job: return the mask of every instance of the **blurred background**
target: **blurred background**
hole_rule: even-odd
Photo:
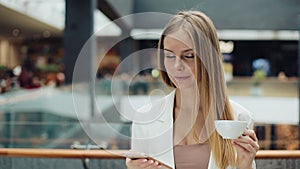
[[[218,31],[223,59],[226,81],[230,98],[248,108],[253,114],[255,122],[255,130],[259,139],[261,149],[295,150],[299,148],[299,88],[298,84],[299,68],[299,52],[300,0],[264,0],[241,1],[229,0],[225,1],[217,0],[153,0],[149,1],[133,0],[94,0],[83,1],[61,0],[0,0],[0,141],[0,147],[9,148],[63,148],[67,149],[89,144],[104,149],[130,149],[130,133],[131,121],[121,114],[130,111],[131,106],[138,107],[152,99],[160,97],[168,91],[161,82],[156,63],[155,51],[146,49],[155,49],[160,34],[169,16],[181,10],[201,10],[211,17]],[[77,68],[81,74],[76,78],[74,72],[82,47],[93,34],[92,45],[85,47],[91,52],[84,56],[84,61]],[[133,59],[126,62],[126,57],[134,55]]]

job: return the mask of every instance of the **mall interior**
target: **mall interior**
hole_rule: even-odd
[[[202,0],[89,0],[82,1],[68,0],[0,0],[0,168],[14,169],[21,168],[64,168],[68,169],[91,168],[126,168],[124,159],[112,152],[130,150],[131,122],[128,112],[164,95],[170,91],[161,80],[156,57],[159,38],[165,25],[171,17],[179,11],[190,10],[202,11],[210,17],[214,23],[218,34],[229,98],[239,103],[252,112],[255,123],[254,130],[259,140],[260,149],[256,158],[257,168],[300,168],[300,144],[299,75],[300,46],[299,42],[300,20],[300,0],[263,0],[242,1]]]

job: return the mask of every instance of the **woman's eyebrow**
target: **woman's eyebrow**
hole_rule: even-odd
[[[189,51],[193,51],[194,50],[190,48],[190,49],[183,50],[182,53],[189,52]]]
[[[188,52],[194,50],[190,48],[191,49],[186,49],[180,52],[183,53]],[[164,50],[174,53],[172,50],[168,49],[165,48]]]
[[[168,51],[174,53],[172,50],[164,48],[166,49],[163,50]]]

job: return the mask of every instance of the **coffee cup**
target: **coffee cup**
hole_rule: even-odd
[[[224,139],[236,139],[243,134],[243,133],[247,128],[247,122],[245,121],[227,120],[215,120],[215,127],[217,131],[222,137]]]

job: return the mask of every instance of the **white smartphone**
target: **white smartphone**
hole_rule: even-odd
[[[128,158],[133,159],[133,160],[142,158],[149,159],[156,161],[162,166],[161,169],[173,169],[173,168],[162,162],[152,157],[151,157],[144,153],[140,152],[130,151],[126,151],[128,152],[125,152],[122,154],[123,156]]]
[[[148,158],[148,156],[144,153],[132,151],[127,151],[129,152],[124,152],[123,155],[124,156],[131,159],[137,159],[144,158]]]

